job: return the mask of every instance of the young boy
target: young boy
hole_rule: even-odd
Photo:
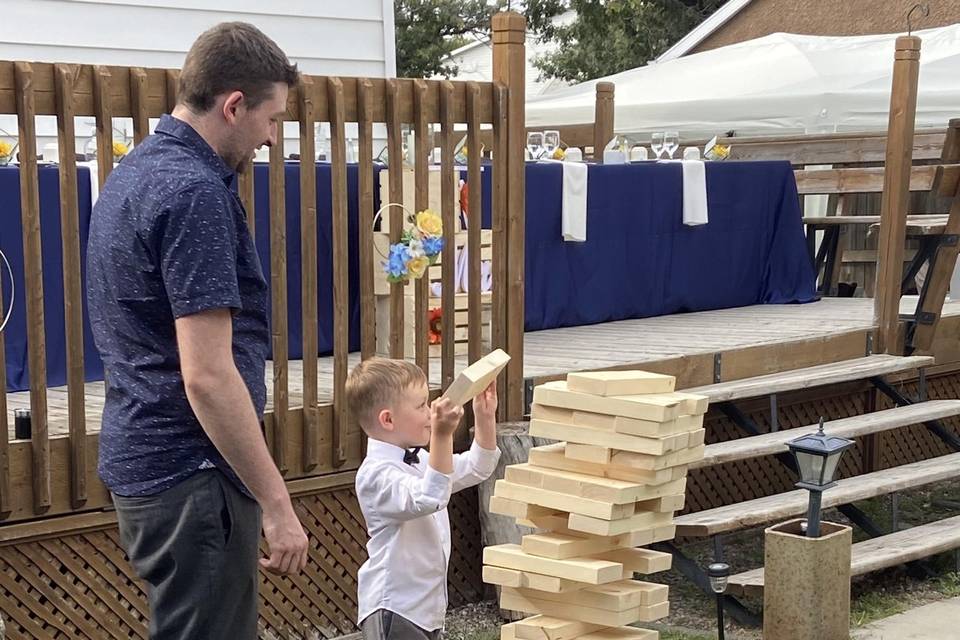
[[[422,370],[410,362],[371,357],[353,369],[345,384],[348,405],[369,439],[366,456],[356,475],[356,491],[370,538],[367,547],[369,558],[358,572],[358,619],[365,640],[436,640],[440,635],[447,606],[447,571],[451,548],[450,527],[446,507],[452,493],[482,482],[494,471],[500,455],[496,446],[495,419],[497,400],[495,381],[473,401],[475,420],[475,439],[468,453],[453,455],[453,436],[464,410],[444,398],[428,404],[428,385]],[[429,442],[429,455],[418,453]]]

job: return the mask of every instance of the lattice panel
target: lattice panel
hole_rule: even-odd
[[[119,543],[119,534],[116,528],[100,531],[0,547],[0,610],[4,615],[8,640],[103,640],[109,638],[146,638],[147,605],[145,591],[132,572]],[[309,640],[336,637],[356,631],[357,595],[356,573],[366,556],[366,535],[363,519],[352,487],[296,499],[295,505],[312,545],[307,569],[295,578],[279,577],[261,572],[260,597],[260,638],[272,640]],[[449,591],[451,605],[458,606],[481,598],[479,531],[476,490],[466,490],[455,495],[450,505],[452,544]]]
[[[880,468],[888,468],[955,452],[922,424],[882,434]],[[927,394],[929,399],[960,399],[960,372],[927,379]],[[917,397],[917,386],[914,382],[897,387],[900,393],[911,398]],[[954,434],[960,434],[960,417],[952,417],[939,422],[952,430]],[[878,403],[878,408],[888,408],[894,405],[883,396]]]

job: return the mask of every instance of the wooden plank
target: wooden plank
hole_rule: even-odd
[[[802,489],[676,517],[677,536],[701,537],[755,526],[805,514],[808,504],[808,492]],[[832,488],[824,493],[822,508],[827,508],[957,477],[960,472],[960,452],[841,480]]]
[[[177,104],[178,88],[179,74],[179,70],[169,69],[164,71],[165,95],[165,113],[172,113]]]
[[[615,415],[594,413],[537,404],[532,404],[531,409],[531,417],[572,426],[577,426],[651,438],[658,438],[682,432],[700,429],[703,425],[703,415],[686,415],[664,422],[641,420]]]
[[[567,471],[537,467],[528,463],[508,465],[505,471],[505,480],[514,483],[616,504],[625,504],[683,492],[687,481],[683,478],[660,485],[648,485]]]
[[[546,616],[538,615],[513,623],[513,629],[517,638],[524,640],[573,640],[588,633],[602,631],[606,625],[592,625],[587,623]]]
[[[699,414],[706,413],[708,399],[682,392],[667,394],[654,394],[610,397],[606,398],[570,391],[565,381],[556,381],[542,384],[534,389],[534,402],[539,404],[588,412],[622,416],[642,420],[664,422],[672,420],[681,415]]]
[[[440,120],[442,135],[441,173],[441,196],[444,245],[447,259],[442,261],[441,320],[441,388],[445,389],[454,381],[454,341],[450,339],[455,330],[454,319],[455,272],[456,266],[455,253],[454,172],[456,142],[452,109],[453,87],[451,83],[445,82],[441,85]]]
[[[606,464],[599,464],[570,459],[565,456],[566,443],[562,442],[554,444],[531,448],[529,452],[529,460],[530,464],[542,467],[646,484],[655,486],[664,484],[685,477],[688,465],[682,465],[656,470],[649,470],[637,469]]]
[[[339,467],[347,461],[347,436],[349,421],[349,410],[343,390],[346,382],[349,345],[349,282],[347,180],[345,134],[344,130],[345,118],[344,93],[342,81],[338,78],[330,78],[328,86],[331,140],[331,174],[333,199],[332,208],[333,282],[333,303],[334,367],[333,378],[334,400],[334,421],[333,438],[334,466]]]
[[[622,396],[629,395],[674,393],[676,379],[672,376],[637,370],[621,371],[573,372],[567,375],[567,388],[572,391],[601,396]]]
[[[15,68],[19,141],[29,141],[20,146],[20,190],[22,237],[23,241],[26,314],[30,320],[27,324],[27,340],[29,367],[32,440],[33,509],[35,514],[43,513],[50,508],[50,456],[48,432],[46,382],[46,346],[44,328],[43,280],[38,178],[36,147],[31,141],[36,140],[34,92],[33,88],[34,72],[30,63],[16,63]]]
[[[914,356],[902,357],[885,354],[877,354],[870,356],[750,378],[689,389],[689,392],[709,397],[712,403],[721,402],[829,385],[899,372],[910,371],[932,365],[935,361],[930,356]]]
[[[851,550],[851,577],[863,575],[875,571],[930,557],[960,547],[960,515],[917,526],[854,544]],[[728,585],[731,595],[762,596],[764,585],[764,568],[757,569],[731,576]]]
[[[534,504],[550,508],[578,513],[605,520],[614,520],[630,516],[634,513],[634,504],[613,504],[584,498],[534,487],[513,483],[503,480],[497,480],[495,486],[495,495],[512,500]]]
[[[468,169],[467,183],[468,193],[467,223],[468,285],[468,361],[475,362],[483,355],[482,341],[481,262],[482,194],[480,124],[480,87],[476,82],[470,82],[467,86],[467,147]]]
[[[304,470],[310,471],[319,464],[319,429],[317,412],[318,398],[318,337],[317,208],[315,130],[316,125],[312,93],[312,79],[301,74],[300,107],[300,209],[301,275],[302,369],[302,401],[304,409],[302,462]],[[332,192],[338,196],[339,183],[332,182]],[[337,264],[335,256],[333,264],[336,272]],[[339,447],[334,445],[335,457]],[[337,307],[334,302],[335,315]]]
[[[860,168],[805,170],[794,171],[799,195],[858,193],[882,193],[885,172],[883,167]],[[904,187],[909,191],[929,191],[933,187],[937,172],[937,166],[933,165],[908,167],[908,173],[904,180]]]
[[[591,445],[583,445],[572,443],[566,443],[564,454],[568,459],[599,464],[609,464],[643,470],[658,470],[690,463],[703,457],[704,449],[702,445],[682,449],[663,455],[654,455],[615,450]]]
[[[623,627],[609,627],[590,633],[579,636],[579,640],[658,640],[660,637],[658,631],[628,626]]]
[[[934,400],[831,421],[824,424],[824,433],[846,438],[855,438],[933,420],[939,420],[960,414],[960,400]],[[808,426],[722,442],[707,446],[703,460],[691,463],[691,468],[698,468],[781,453],[788,452],[787,443],[794,438],[816,431],[819,425]]]
[[[0,518],[5,518],[12,512],[11,487],[8,409],[6,366],[0,366],[0,388],[5,392],[0,394],[0,433],[5,434],[4,437],[0,437]],[[4,279],[0,272],[0,318],[7,318],[7,306],[4,301]],[[5,333],[0,330],[0,362],[6,362],[5,355]],[[12,279],[8,268],[8,277]]]
[[[507,326],[506,298],[507,282],[506,270],[507,262],[506,226],[508,202],[508,193],[507,188],[509,168],[508,157],[508,97],[506,85],[497,82],[495,96],[495,117],[493,146],[492,205],[492,214],[491,218],[493,253],[491,266],[492,278],[492,309],[491,328],[492,348],[506,349]],[[506,398],[506,376],[498,382],[498,398]],[[498,409],[498,418],[504,420],[507,413],[505,402],[500,402]]]
[[[621,563],[626,570],[644,574],[650,574],[669,570],[672,564],[672,554],[648,549],[632,548],[630,549],[619,549],[599,554],[599,558]]]
[[[402,158],[401,106],[399,92],[399,82],[395,79],[387,79],[386,86],[388,153],[391,159]],[[399,283],[392,283],[390,287],[390,326],[389,353],[391,358],[404,358],[404,286]],[[388,169],[389,189],[389,203],[403,204],[403,162],[391,161]],[[389,235],[391,245],[400,241],[405,215],[390,215]]]
[[[627,608],[659,604],[668,600],[668,585],[658,584],[629,579],[596,586],[586,586],[576,591],[557,593],[546,592],[542,593],[521,587],[512,587],[529,596],[553,602],[575,604],[612,611],[621,611]]]
[[[103,186],[113,167],[113,127],[110,95],[111,75],[109,68],[98,65],[93,67],[93,79],[94,107],[96,122],[97,158],[99,188],[102,190]]]
[[[500,606],[505,609],[556,616],[562,616],[566,618],[594,624],[604,624],[621,626],[639,622],[650,622],[666,616],[669,611],[669,602],[664,602],[653,605],[632,607],[619,611],[613,611],[569,603],[559,603],[531,596],[538,593],[505,587],[501,589]]]
[[[414,145],[415,160],[414,165],[415,177],[415,208],[417,212],[428,209],[430,204],[430,178],[428,162],[432,149],[427,143],[429,138],[428,123],[426,116],[427,87],[425,81],[417,80],[414,87],[416,121],[414,125],[415,140]],[[422,277],[415,284],[414,330],[415,334],[415,361],[429,379],[430,355],[429,332],[429,315],[430,277]]]
[[[888,142],[884,170],[884,180],[881,203],[881,228],[879,237],[874,319],[878,327],[876,352],[896,353],[900,351],[897,338],[898,333],[906,217],[912,173],[911,144],[914,132],[919,70],[920,38],[912,36],[899,36],[896,41],[896,48],[888,129]]]
[[[149,134],[149,117],[147,111],[147,75],[145,69],[138,67],[131,67],[130,72],[129,86],[134,130],[134,144],[139,145]]]
[[[271,268],[271,324],[273,355],[273,452],[275,461],[281,473],[289,471],[285,448],[288,410],[288,330],[286,224],[284,144],[282,136],[278,135],[277,140],[270,148],[269,185]],[[277,125],[282,132],[282,121]]]
[[[518,545],[506,544],[485,547],[483,553],[483,564],[563,578],[568,580],[590,584],[601,584],[623,580],[623,567],[621,563],[591,559],[574,559],[556,560],[540,558],[523,553]]]
[[[238,194],[242,204],[246,213],[247,227],[249,233],[252,241],[255,240],[256,232],[256,217],[254,191],[254,167],[251,159],[240,166],[237,177]]]
[[[688,447],[689,436],[686,432],[657,438],[639,437],[578,426],[574,426],[533,418],[530,422],[530,435],[558,440],[564,440],[570,443],[591,445],[606,448],[657,456]]]
[[[603,536],[615,536],[637,531],[652,531],[650,535],[652,544],[654,537],[663,540],[673,539],[675,531],[672,524],[673,518],[673,509],[661,512],[644,511],[628,517],[614,520],[605,520],[575,513],[571,513],[568,517],[567,526],[570,530],[584,534]],[[679,503],[675,502],[667,506],[672,507]]]
[[[557,559],[591,556],[621,548],[628,548],[647,545],[666,540],[671,540],[674,536],[674,528],[670,525],[658,528],[654,527],[638,530],[634,530],[611,536],[595,536],[583,537],[583,533],[568,533],[550,532],[524,535],[521,541],[521,548],[525,553],[536,556]]]
[[[359,182],[359,237],[358,256],[360,268],[361,358],[366,359],[376,354],[376,345],[374,283],[373,224],[374,206],[373,145],[373,121],[372,84],[369,79],[360,79],[358,84]]]
[[[63,268],[64,312],[68,398],[68,416],[71,456],[71,497],[73,509],[79,508],[87,500],[86,473],[87,463],[86,444],[83,312],[83,300],[76,160],[74,114],[71,105],[73,90],[73,69],[64,65],[56,65],[56,74],[60,196],[60,220]]]
[[[532,589],[538,591],[554,593],[563,593],[577,591],[586,585],[571,580],[500,567],[487,565],[483,567],[482,572],[483,581],[487,583],[502,586]]]

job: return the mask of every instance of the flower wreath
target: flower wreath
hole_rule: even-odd
[[[404,283],[411,279],[418,279],[423,276],[429,266],[435,263],[443,248],[442,219],[438,214],[428,209],[412,214],[402,205],[395,203],[388,203],[379,209],[374,217],[374,223],[388,207],[400,207],[407,215],[406,219],[413,227],[404,230],[399,242],[390,245],[388,255],[380,254],[386,260],[381,263],[389,283]]]

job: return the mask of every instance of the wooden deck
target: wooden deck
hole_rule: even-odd
[[[619,368],[634,365],[663,369],[663,363],[672,362],[685,370],[699,367],[701,376],[692,376],[683,387],[712,382],[714,355],[784,344],[828,340],[833,336],[870,331],[873,320],[873,300],[858,298],[826,298],[819,302],[803,305],[767,305],[666,316],[536,332],[525,334],[524,377],[539,381],[565,375],[568,371]],[[48,389],[50,435],[67,433],[67,387]],[[93,382],[86,385],[87,432],[96,432],[99,428],[104,392],[103,382]],[[291,361],[288,366],[290,385],[290,407],[301,406],[302,361]],[[329,402],[332,397],[332,357],[319,359],[320,402]],[[29,406],[29,392],[8,393],[10,437],[13,438],[13,409]],[[723,379],[734,379],[767,372],[760,369],[734,372],[725,365]],[[944,305],[943,318],[960,318],[960,301],[949,301]],[[431,361],[431,385],[439,386],[439,361]],[[268,409],[272,399],[272,365],[267,363]],[[904,314],[916,306],[916,297],[904,297],[902,304]],[[350,354],[350,368],[359,362],[359,353]],[[458,357],[457,370],[467,366],[466,357]],[[827,361],[811,355],[811,365]],[[865,339],[856,348],[866,349]],[[772,363],[768,370],[776,370]],[[704,382],[703,375],[711,376]]]

